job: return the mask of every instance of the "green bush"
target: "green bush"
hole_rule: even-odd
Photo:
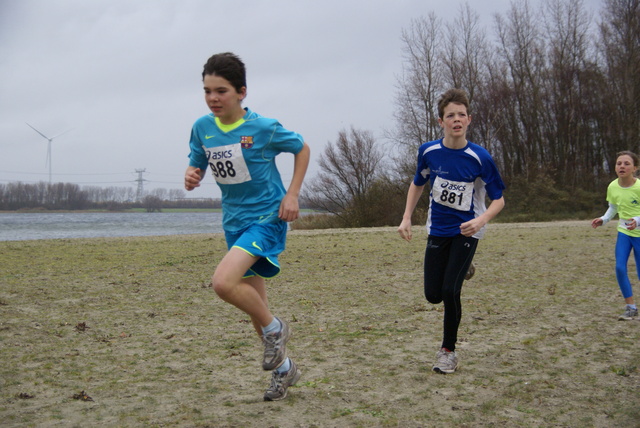
[[[509,183],[504,194],[506,204],[504,209],[494,221],[503,223],[512,222],[542,222],[572,219],[590,219],[603,214],[607,207],[606,199],[606,188],[599,192],[565,188],[548,175],[541,175],[533,179],[518,178]],[[292,229],[317,229],[398,226],[401,222],[406,200],[406,190],[390,182],[380,180],[373,186],[366,196],[352,203],[346,211],[338,214],[319,213],[304,216],[292,224]],[[413,225],[421,225],[426,223],[428,212],[428,187],[426,187],[412,218]],[[487,205],[491,202],[487,199]]]
[[[603,214],[606,209],[606,189],[601,192],[593,192],[580,189],[572,189],[564,188],[548,175],[542,175],[532,179],[521,177],[514,179],[508,186],[504,194],[506,203],[505,208],[495,220],[502,222],[541,222],[572,219],[589,219]]]
[[[316,213],[314,214],[309,214],[302,216],[290,224],[291,230],[302,230],[325,229],[340,228],[339,224],[340,224],[339,218],[333,214],[327,213]]]

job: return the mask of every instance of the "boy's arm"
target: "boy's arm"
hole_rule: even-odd
[[[424,190],[424,186],[417,186],[412,182],[408,190],[406,203],[402,221],[398,229],[400,236],[407,241],[410,241],[412,237],[411,226],[411,220],[413,212]]]
[[[304,143],[302,150],[294,156],[294,167],[293,176],[288,189],[280,205],[279,212],[279,218],[287,222],[295,221],[299,216],[299,207],[298,198],[308,166],[310,158],[310,149],[308,145]]]
[[[492,200],[486,211],[481,215],[467,222],[461,224],[460,228],[461,230],[461,234],[465,236],[470,237],[477,233],[477,232],[491,220],[504,208],[505,204],[504,197],[494,200]]]

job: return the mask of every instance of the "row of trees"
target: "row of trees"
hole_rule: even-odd
[[[414,172],[417,149],[421,143],[442,137],[437,120],[437,100],[444,91],[452,87],[463,88],[470,95],[472,119],[468,139],[486,147],[492,154],[508,187],[507,211],[529,219],[546,219],[555,214],[583,214],[603,207],[605,188],[612,178],[617,151],[626,150],[640,151],[640,0],[603,0],[600,13],[594,18],[581,0],[544,0],[535,8],[526,0],[512,3],[510,9],[494,17],[492,39],[480,24],[479,15],[466,3],[454,21],[446,22],[433,13],[415,20],[402,33],[404,52],[403,72],[398,78],[394,129],[387,130],[385,136],[397,156],[386,159],[370,132],[356,129],[340,132],[337,141],[328,145],[320,162],[323,169],[304,195],[315,206],[328,210],[346,226],[398,224],[404,207],[404,195]]]
[[[56,183],[52,184],[43,182],[32,184],[16,182],[5,184],[0,184],[0,210],[36,209],[69,210],[101,209],[114,210],[143,207],[150,211],[158,211],[163,208],[220,208],[220,201],[211,199],[191,199],[185,198],[185,191],[177,189],[154,189],[148,192],[141,198],[137,199],[137,192],[134,188],[120,187],[110,187],[104,188],[93,186],[81,186],[71,183]]]
[[[515,178],[535,179],[542,174],[549,175],[563,187],[599,190],[610,178],[616,151],[639,148],[640,122],[637,115],[640,91],[640,0],[603,0],[599,22],[594,22],[582,0],[543,0],[536,11],[529,1],[513,2],[506,14],[494,16],[495,41],[490,43],[477,15],[467,3],[458,19],[446,26],[434,14],[414,21],[410,29],[403,32],[405,51],[405,71],[399,80],[396,117],[399,126],[390,137],[410,153],[415,153],[415,142],[438,138],[440,131],[434,111],[438,96],[450,87],[461,87],[469,93],[474,117],[468,137],[485,145],[494,156],[506,180],[510,182]]]

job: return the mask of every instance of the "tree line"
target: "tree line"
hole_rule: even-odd
[[[77,210],[100,209],[117,211],[132,208],[144,208],[148,211],[159,211],[163,208],[220,208],[220,201],[215,199],[193,199],[185,198],[185,191],[178,189],[154,189],[141,195],[137,195],[137,190],[129,187],[115,187],[81,186],[71,183],[52,183],[41,182],[30,184],[19,182],[13,182],[6,184],[0,184],[0,210],[10,211],[24,209]]]
[[[562,217],[586,216],[603,209],[606,187],[613,178],[616,153],[623,150],[640,151],[640,0],[604,0],[595,15],[589,12],[582,0],[543,0],[535,7],[526,0],[512,3],[507,11],[494,15],[492,33],[482,26],[477,14],[467,2],[452,21],[445,21],[434,13],[414,19],[402,32],[403,68],[396,81],[395,128],[385,130],[384,151],[369,131],[353,128],[339,132],[337,140],[328,144],[320,161],[322,170],[306,189],[304,197],[312,205],[332,213],[335,223],[346,226],[398,225],[404,209],[404,196],[415,171],[417,150],[421,143],[442,137],[437,120],[437,100],[444,91],[453,87],[464,89],[470,96],[472,121],[467,134],[468,139],[487,148],[493,156],[507,186],[505,215],[514,220],[546,220]],[[423,204],[417,215],[424,221],[426,208]]]

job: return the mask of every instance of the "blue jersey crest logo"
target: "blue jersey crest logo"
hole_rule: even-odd
[[[251,136],[242,136],[241,139],[241,147],[244,149],[249,149],[253,147],[253,137]]]

